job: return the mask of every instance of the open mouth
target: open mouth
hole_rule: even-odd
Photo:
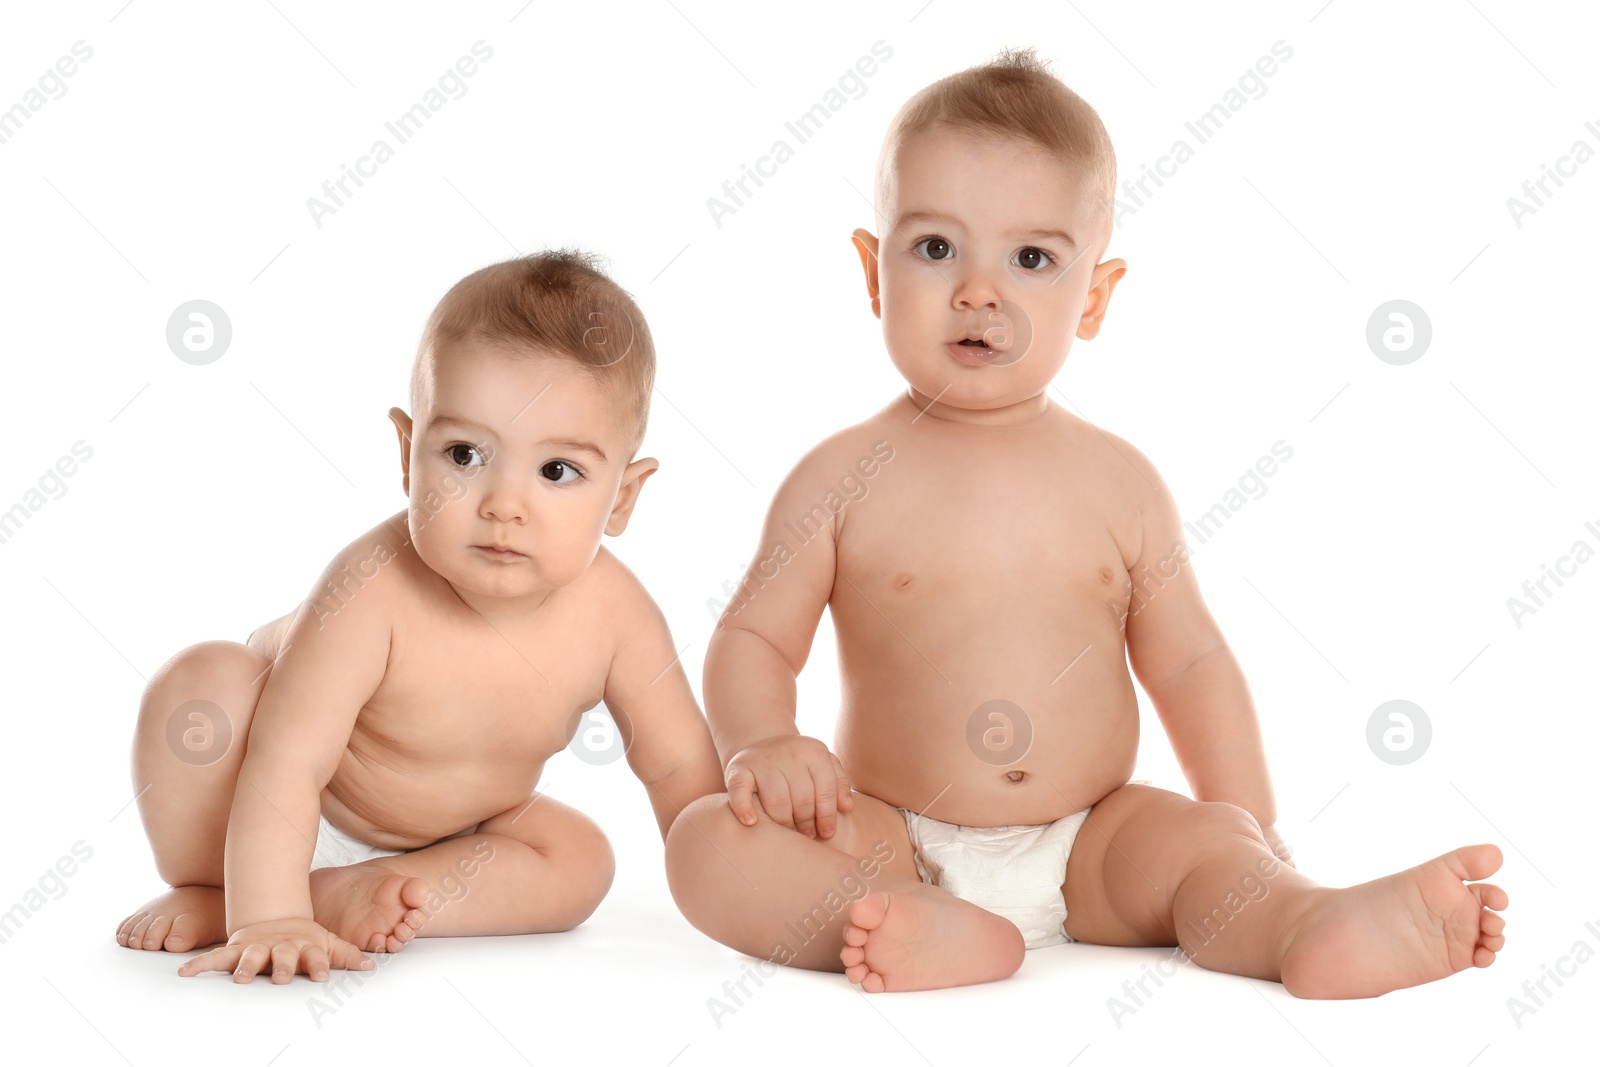
[[[958,344],[965,346],[977,347],[986,349],[991,347],[983,339],[969,339],[960,340]]]

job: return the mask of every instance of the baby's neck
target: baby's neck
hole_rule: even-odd
[[[538,615],[556,589],[545,590],[542,594],[514,598],[486,596],[464,591],[452,583],[448,583],[462,603],[493,625],[509,624],[513,625],[530,620]]]
[[[984,409],[965,408],[944,403],[909,386],[904,396],[920,413],[919,417],[933,418],[945,422],[977,426],[1001,426],[1025,423],[1046,415],[1052,403],[1044,391],[1018,402],[1000,407]]]

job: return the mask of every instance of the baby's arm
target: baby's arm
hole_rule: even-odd
[[[693,800],[722,790],[721,768],[705,722],[673,645],[671,633],[658,606],[634,576],[619,566],[621,574],[611,615],[623,627],[607,679],[603,699],[626,743],[629,765],[646,788],[663,840],[678,813]]]
[[[716,746],[725,763],[730,806],[744,824],[756,823],[754,796],[772,820],[826,840],[835,832],[835,812],[852,810],[851,786],[840,763],[821,741],[799,735],[796,725],[796,678],[804,665],[835,580],[836,540],[841,515],[832,515],[825,529],[798,546],[784,522],[807,514],[831,487],[818,460],[828,441],[803,457],[778,488],[768,513],[754,559],[713,633],[704,666],[704,698]],[[788,555],[773,553],[780,542],[788,547]]]
[[[1156,709],[1197,800],[1226,801],[1248,810],[1274,841],[1275,802],[1256,713],[1244,674],[1203,600],[1184,544],[1181,520],[1169,489],[1148,459],[1126,444],[1122,449],[1137,469],[1127,476],[1139,499],[1140,537],[1137,561],[1128,571],[1133,587],[1125,628],[1129,661]]]
[[[321,581],[294,620],[257,705],[229,819],[224,856],[226,923],[231,936],[226,945],[188,961],[179,971],[186,976],[209,970],[234,970],[235,980],[244,982],[270,966],[275,983],[302,972],[316,980],[325,980],[329,966],[352,969],[372,966],[358,949],[314,923],[308,878],[320,815],[320,796],[346,750],[356,717],[384,676],[390,647],[385,586],[396,577],[385,570],[347,598],[337,612],[314,612],[309,605],[327,589]],[[338,579],[344,561],[341,555],[324,573],[323,580]]]

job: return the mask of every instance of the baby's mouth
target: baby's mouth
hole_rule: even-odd
[[[964,346],[968,346],[986,348],[990,347],[987,343],[981,339],[973,339],[967,338],[956,343]]]

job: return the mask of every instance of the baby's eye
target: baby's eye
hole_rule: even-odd
[[[1030,246],[1019,250],[1013,258],[1012,262],[1028,271],[1038,271],[1054,263],[1054,258],[1047,252],[1039,248]]]
[[[455,465],[462,468],[471,467],[480,467],[487,462],[487,456],[476,446],[464,443],[456,442],[445,447],[444,452]],[[478,457],[478,462],[473,462],[474,457]]]
[[[540,472],[542,476],[557,484],[569,484],[582,477],[581,472],[575,467],[564,461],[551,461],[543,466]]]
[[[927,253],[917,252],[924,258],[936,261],[946,261],[953,256],[953,248],[948,241],[941,237],[931,236],[920,240],[913,245],[913,252],[926,245],[928,249]]]

